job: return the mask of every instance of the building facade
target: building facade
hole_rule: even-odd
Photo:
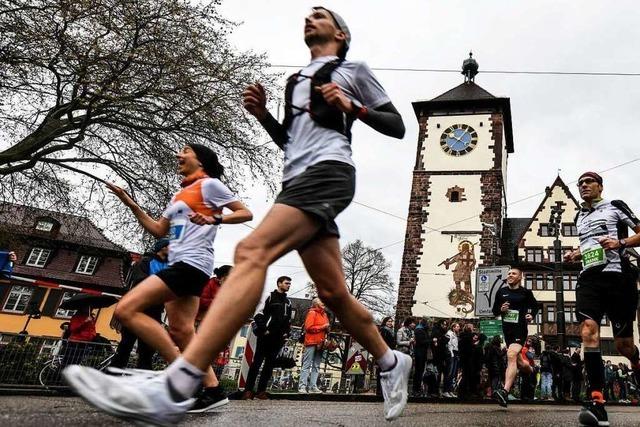
[[[0,232],[9,237],[6,250],[14,251],[18,257],[13,269],[13,277],[0,283],[0,332],[7,334],[26,332],[30,335],[59,338],[61,334],[60,325],[69,319],[73,313],[59,308],[60,304],[74,295],[75,291],[35,285],[17,278],[32,279],[116,294],[122,294],[124,290],[124,280],[131,262],[130,252],[108,240],[97,226],[86,218],[22,205],[5,203],[0,206]],[[109,340],[119,340],[119,334],[110,327],[114,306],[97,311],[96,331]],[[40,313],[41,317],[29,319],[30,314]]]

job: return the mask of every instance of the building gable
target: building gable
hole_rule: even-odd
[[[545,190],[545,196],[526,226],[522,230],[521,234],[517,240],[518,254],[519,260],[526,261],[526,249],[542,249],[545,262],[549,261],[550,256],[548,252],[550,247],[552,249],[555,237],[545,232],[545,226],[549,224],[551,214],[553,206],[560,206],[564,211],[561,216],[560,239],[561,237],[563,247],[577,247],[579,243],[577,236],[573,236],[565,232],[563,225],[571,225],[580,207],[578,202],[562,179],[558,176],[552,185]]]

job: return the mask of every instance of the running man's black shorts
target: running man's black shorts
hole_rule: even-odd
[[[190,296],[195,296],[200,297],[201,293],[210,278],[207,274],[195,267],[181,261],[173,264],[162,270],[156,274],[177,297]]]
[[[526,326],[522,327],[518,325],[511,327],[503,323],[503,332],[505,339],[505,343],[508,348],[512,344],[524,345],[528,336],[528,330]]]
[[[337,161],[324,161],[311,166],[301,174],[283,183],[282,190],[274,202],[297,208],[313,216],[321,225],[320,229],[315,237],[326,235],[334,235],[339,237],[339,231],[335,219],[352,201],[355,191],[355,170],[351,165]]]
[[[611,320],[614,337],[624,338],[633,337],[633,321],[636,317],[638,304],[638,290],[634,279],[630,273],[606,272],[596,270],[592,272],[587,271],[582,273],[578,279],[576,290],[576,309],[578,321],[582,322],[588,318],[600,323],[605,314]]]

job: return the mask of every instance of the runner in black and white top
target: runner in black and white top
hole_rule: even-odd
[[[285,95],[285,120],[281,124],[267,111],[265,89],[258,83],[249,86],[243,94],[245,109],[257,119],[285,154],[285,166],[282,190],[261,224],[236,247],[234,268],[203,320],[196,336],[180,358],[167,369],[167,374],[155,382],[129,389],[122,383],[87,369],[78,371],[73,375],[83,382],[91,384],[90,390],[78,390],[87,400],[115,415],[135,418],[159,424],[179,421],[184,415],[184,408],[198,387],[204,371],[215,357],[253,313],[262,293],[267,269],[271,263],[292,250],[298,251],[320,297],[340,320],[345,329],[376,358],[380,366],[385,419],[391,420],[398,417],[406,405],[411,358],[389,348],[382,338],[369,312],[348,292],[342,268],[336,216],[350,204],[355,192],[355,170],[351,156],[351,125],[357,120],[390,137],[403,138],[405,130],[401,117],[368,67],[362,63],[345,61],[352,36],[345,22],[337,13],[317,6],[305,19],[304,38],[311,55],[311,64],[288,80]]]
[[[581,323],[581,332],[584,349],[584,361],[589,386],[588,393],[591,400],[581,411],[579,421],[584,425],[609,426],[603,398],[604,368],[600,349],[599,330],[601,319],[606,315],[611,322],[617,350],[629,360],[637,378],[640,378],[640,355],[633,339],[633,321],[636,317],[638,302],[637,280],[638,276],[636,268],[632,266],[625,251],[628,248],[640,245],[640,221],[622,200],[602,200],[603,181],[601,176],[593,172],[586,172],[579,177],[578,184],[581,197],[584,201],[575,221],[580,241],[580,249],[565,253],[565,261],[582,261],[583,268],[578,279],[576,290],[576,309],[578,319]],[[629,227],[634,231],[635,235],[629,236]]]
[[[508,397],[519,369],[525,375],[530,375],[533,371],[530,364],[522,358],[521,351],[528,335],[527,325],[534,319],[539,309],[538,303],[533,295],[532,291],[521,286],[522,278],[522,272],[518,269],[510,269],[507,274],[506,281],[508,285],[497,291],[492,310],[495,316],[500,316],[502,320],[502,327],[507,347],[507,367],[505,375],[505,383],[502,389],[494,391],[493,396],[501,406],[507,407]]]

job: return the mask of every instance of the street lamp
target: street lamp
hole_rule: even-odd
[[[564,291],[563,286],[562,253],[561,242],[559,237],[562,218],[564,211],[560,206],[556,205],[551,207],[551,213],[549,221],[549,227],[551,232],[554,237],[554,285],[556,296],[556,319],[558,342],[559,346],[564,349],[566,341],[566,329],[564,311]]]

